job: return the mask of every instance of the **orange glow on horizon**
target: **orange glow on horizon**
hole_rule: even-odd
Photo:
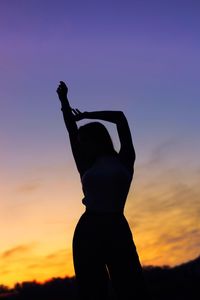
[[[1,239],[0,266],[0,283],[11,287],[18,282],[35,280],[39,282],[44,282],[54,277],[74,276],[71,245],[74,231],[77,222],[84,209],[81,201],[82,197],[81,186],[75,170],[70,173],[63,168],[58,169],[48,177],[45,172],[45,182],[38,184],[30,178],[23,178],[20,183],[14,182],[1,188],[2,197],[7,201],[0,203],[2,215],[0,222]],[[176,179],[182,177],[173,170],[165,174],[158,174],[154,172],[159,178],[159,186],[158,179],[150,176],[147,171],[138,168],[126,203],[125,214],[132,230],[133,236],[142,265],[166,265],[173,266],[191,260],[199,255],[199,247],[198,249],[200,227],[199,220],[200,205],[199,200],[200,189],[196,177],[191,177],[187,184],[179,184]]]

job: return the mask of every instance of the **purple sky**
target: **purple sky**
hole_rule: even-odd
[[[198,82],[200,70],[199,50],[200,46],[199,32],[200,18],[200,4],[196,1],[116,1],[1,1],[0,8],[1,62],[1,121],[12,141],[15,137],[28,134],[32,140],[35,129],[39,127],[54,128],[60,124],[54,120],[59,117],[56,111],[60,108],[56,100],[55,88],[60,79],[66,80],[69,85],[71,101],[82,110],[103,109],[123,109],[128,116],[131,126],[135,126],[139,139],[149,134],[147,127],[156,131],[150,133],[154,144],[162,135],[179,135],[183,138],[196,138],[196,133],[199,123],[199,98],[200,90]],[[18,127],[19,131],[14,133]]]

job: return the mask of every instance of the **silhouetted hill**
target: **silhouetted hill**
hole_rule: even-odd
[[[200,256],[195,259],[177,266],[171,268],[167,266],[160,267],[156,267],[152,266],[144,267],[145,275],[146,280],[150,290],[153,295],[154,295],[155,299],[170,300],[200,300]]]
[[[148,266],[144,267],[144,275],[151,294],[155,300],[200,300],[200,256],[195,259],[177,266],[173,267],[164,266],[162,267]],[[75,277],[67,277],[63,279],[59,278],[53,278],[42,284],[35,281],[16,283],[14,289],[8,289],[6,286],[0,285],[0,299],[9,300],[77,300]],[[110,299],[115,299],[111,295]]]

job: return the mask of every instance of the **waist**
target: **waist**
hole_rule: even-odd
[[[97,216],[122,216],[124,215],[123,211],[104,211],[94,210],[87,208],[86,207],[85,214]]]

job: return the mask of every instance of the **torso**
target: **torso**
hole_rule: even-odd
[[[102,212],[123,212],[125,203],[133,176],[133,172],[124,165],[117,156],[103,156],[98,158],[94,164],[85,172],[81,178],[83,192],[85,197],[84,196],[83,203],[87,208],[93,211]]]

